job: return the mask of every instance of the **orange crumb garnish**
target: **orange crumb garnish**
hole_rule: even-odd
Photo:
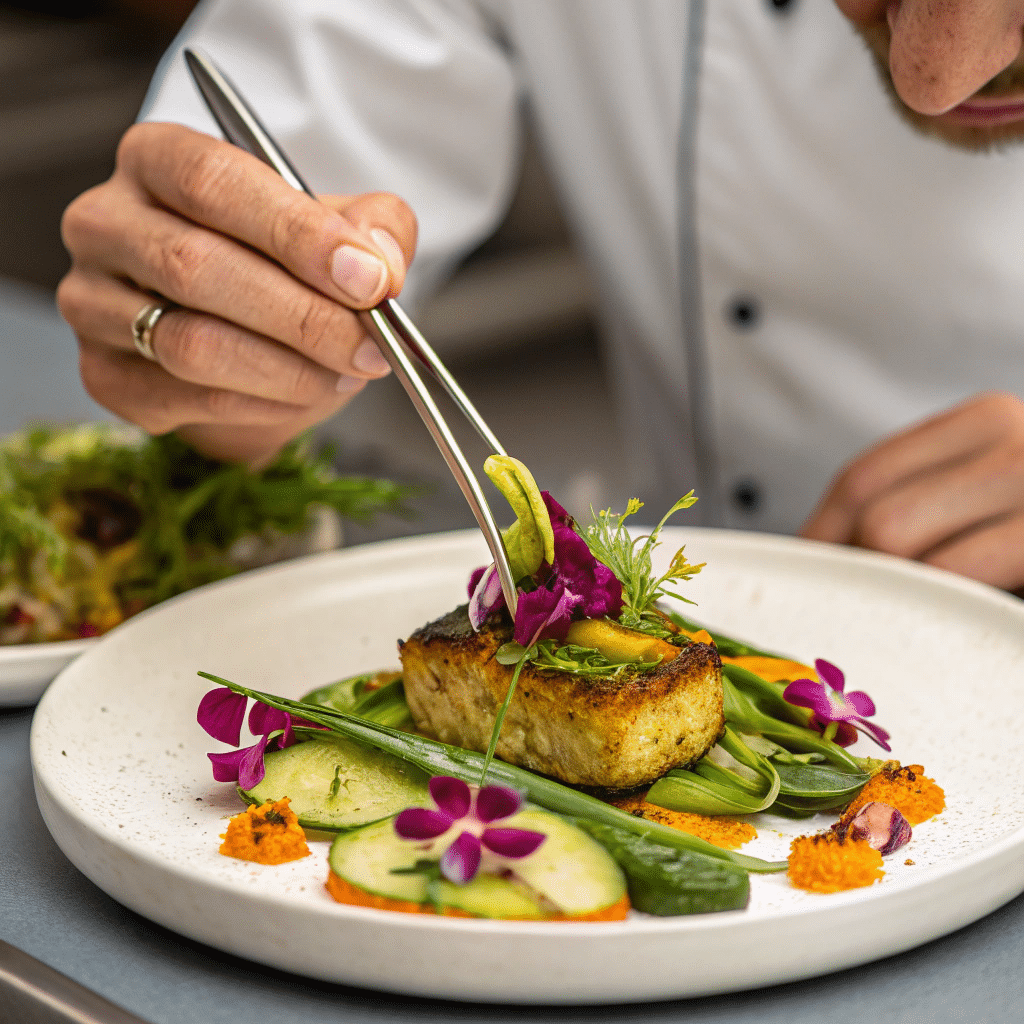
[[[757,831],[752,825],[729,817],[709,816],[670,810],[646,801],[641,795],[611,801],[614,805],[629,813],[688,833],[724,849],[736,849],[757,836]]]
[[[275,802],[271,801],[258,806],[250,806],[242,813],[231,818],[219,852],[223,855],[264,864],[279,864],[303,858],[310,854],[302,829],[287,797]]]
[[[801,679],[819,680],[814,668],[793,660],[763,656],[746,655],[742,656],[728,656],[722,655],[721,659],[724,664],[732,664],[752,672],[768,682],[790,681]]]
[[[883,876],[881,854],[864,839],[842,838],[831,831],[816,835],[798,837],[792,841],[789,859],[788,876],[794,887],[820,893],[829,893],[871,885]]]
[[[353,885],[330,870],[326,884],[327,891],[339,903],[414,914],[436,914],[432,904],[398,900],[374,894]],[[573,916],[558,914],[545,917],[545,921],[614,921],[626,919],[631,906],[626,894],[613,905],[592,913]],[[465,918],[474,916],[456,908],[443,907],[442,916],[460,917]]]
[[[941,812],[945,807],[944,791],[931,779],[924,777],[922,765],[900,766],[897,761],[886,762],[882,768],[865,786],[843,814],[842,821],[853,817],[863,805],[872,801],[884,803],[898,810],[912,826],[916,825]]]

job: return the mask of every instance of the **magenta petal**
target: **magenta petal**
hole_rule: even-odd
[[[840,693],[844,692],[845,680],[844,673],[835,665],[823,659],[815,659],[815,669],[820,679],[834,690]]]
[[[833,742],[842,747],[847,747],[853,744],[858,739],[858,734],[857,730],[851,722],[843,721],[838,723],[836,734],[833,738]],[[824,726],[819,723],[820,726],[823,730]]]
[[[241,751],[243,755],[238,765],[238,786],[244,790],[252,790],[265,776],[265,767],[263,759],[268,740],[268,736],[263,736],[256,744]]]
[[[868,694],[862,691],[853,691],[845,695],[845,700],[856,712],[860,716],[871,716],[875,714],[876,709],[872,700]]]
[[[572,518],[566,510],[546,491],[542,491],[541,495],[544,502],[553,526],[558,525],[571,526],[572,522]]]
[[[444,877],[456,884],[465,884],[474,877],[479,867],[482,852],[480,840],[469,832],[463,831],[441,856],[439,866]]]
[[[472,590],[468,610],[469,618],[474,631],[478,631],[491,613],[505,605],[505,601],[497,568],[493,564],[483,569]]]
[[[487,823],[513,815],[522,807],[523,799],[519,792],[509,787],[494,785],[481,787],[477,795],[475,806],[475,815],[480,822]]]
[[[433,839],[447,831],[451,826],[453,819],[442,811],[423,808],[407,808],[399,813],[395,819],[394,826],[396,833],[403,839],[422,841]]]
[[[207,753],[212,765],[214,779],[219,782],[238,782],[239,765],[248,750],[243,748],[226,753]]]
[[[544,841],[547,837],[544,833],[514,828],[490,828],[484,830],[481,837],[481,842],[490,851],[500,856],[508,858],[522,858],[534,852]]]
[[[528,593],[520,592],[515,620],[514,640],[524,647],[529,647],[540,639],[549,638],[564,640],[570,626],[572,613],[582,600],[580,596],[568,590],[559,582],[553,591],[544,586]]]
[[[856,719],[854,722],[855,727],[869,736],[885,750],[891,753],[891,747],[889,744],[890,735],[887,731],[876,725],[861,719]]]
[[[585,540],[570,527],[554,525],[555,559],[554,563],[557,579],[573,592],[582,595],[582,613],[587,617],[616,616],[622,611],[622,585],[608,567],[596,560]]]
[[[622,609],[622,584],[610,569],[602,563],[595,561],[593,569],[593,585],[584,595],[583,613],[585,617],[598,618],[605,616],[617,618]]]
[[[471,598],[482,577],[489,567],[487,566],[481,566],[474,570],[471,574],[467,590],[467,595]]]
[[[201,700],[197,712],[197,721],[206,732],[214,738],[237,747],[240,740],[241,725],[244,719],[247,700],[245,696],[225,687],[219,687],[206,693]]]
[[[819,719],[825,722],[832,721],[834,714],[832,705],[822,684],[806,679],[800,679],[794,681],[787,686],[783,693],[783,697],[788,703],[798,706],[811,708]]]
[[[469,786],[463,781],[454,777],[446,776],[435,776],[430,779],[429,786],[430,795],[441,811],[450,817],[452,821],[466,816],[469,812],[471,804],[471,792]]]
[[[277,730],[286,729],[289,723],[289,717],[287,713],[279,710],[257,701],[253,706],[249,714],[248,725],[250,732],[254,735],[265,735]]]

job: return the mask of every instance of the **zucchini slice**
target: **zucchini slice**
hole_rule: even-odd
[[[510,865],[514,876],[508,878],[482,873],[463,886],[440,882],[440,902],[479,917],[496,918],[541,919],[557,914],[575,916],[599,912],[619,902],[626,892],[625,879],[617,864],[602,846],[577,827],[556,816],[530,807],[500,825],[544,832],[547,840],[532,854]],[[421,846],[396,835],[392,818],[337,836],[328,855],[331,870],[344,881],[373,895],[404,902],[426,903],[428,879],[422,874],[394,873],[396,869],[408,869],[424,856]]]
[[[393,815],[405,807],[430,804],[427,775],[416,767],[390,755],[333,735],[325,735],[264,755],[266,772],[262,781],[249,791],[238,789],[244,800],[255,805],[288,796],[301,826],[332,831],[350,830]]]

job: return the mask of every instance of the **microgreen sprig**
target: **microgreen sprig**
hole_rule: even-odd
[[[648,535],[632,538],[624,524],[626,519],[640,510],[644,504],[636,498],[630,499],[624,512],[616,515],[610,508],[592,514],[594,520],[582,533],[595,558],[609,567],[622,584],[623,610],[620,621],[631,626],[637,624],[660,596],[671,596],[693,604],[675,590],[675,584],[689,580],[703,568],[705,563],[694,565],[687,561],[682,546],[674,555],[667,571],[659,577],[655,577],[652,565],[652,552],[659,544],[659,534],[670,517],[677,512],[692,506],[698,500],[691,490],[674,504],[654,529]]]

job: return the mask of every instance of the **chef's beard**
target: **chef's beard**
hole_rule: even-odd
[[[854,25],[872,55],[884,88],[903,120],[923,135],[939,139],[957,148],[978,151],[1000,150],[1024,142],[1024,120],[1004,125],[967,125],[946,123],[934,117],[918,113],[904,103],[895,89],[888,63],[890,36],[888,25],[862,26]],[[983,97],[1007,97],[1019,101],[1024,94],[1024,53],[974,94]]]

